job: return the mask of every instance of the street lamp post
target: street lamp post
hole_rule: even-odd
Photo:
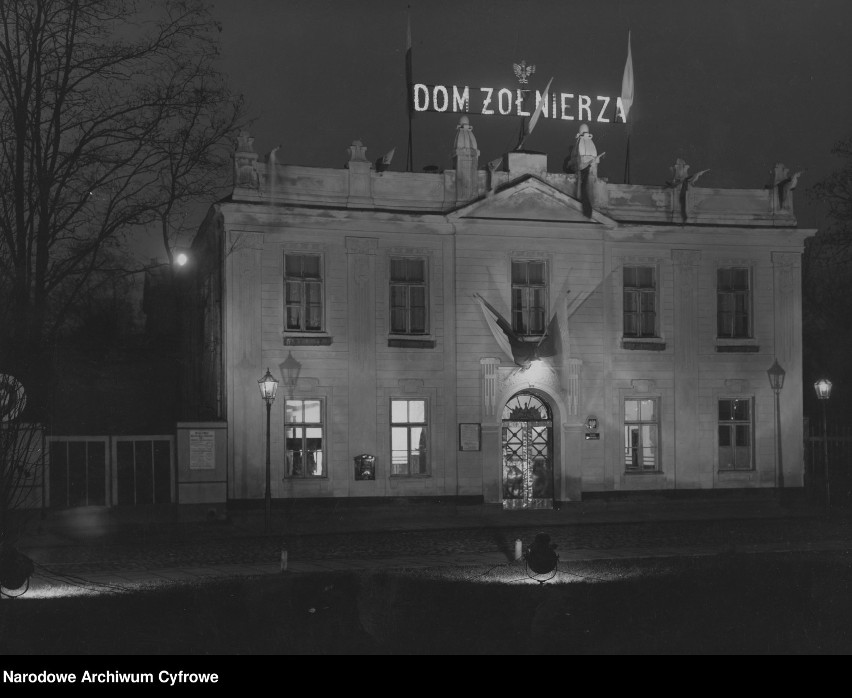
[[[826,505],[830,508],[830,485],[827,425],[827,403],[831,393],[832,387],[832,382],[823,378],[814,383],[814,388],[818,399],[822,404],[823,426],[824,465],[825,471]]]
[[[275,399],[278,385],[278,382],[267,369],[266,373],[258,382],[262,398],[266,403],[266,451],[265,474],[265,533],[269,533],[271,510],[271,471],[270,448],[270,436],[271,406]]]
[[[774,363],[767,372],[770,384],[774,394],[775,410],[775,426],[776,440],[775,459],[776,485],[779,489],[784,487],[782,455],[781,450],[780,398],[780,392],[784,384],[785,372],[775,359]]]

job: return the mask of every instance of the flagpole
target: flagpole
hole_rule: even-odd
[[[624,174],[624,180],[626,184],[630,184],[630,138],[632,130],[632,122],[629,117],[634,99],[635,88],[631,44],[631,33],[628,27],[627,54],[622,82],[622,94],[621,99],[627,133]]]
[[[413,108],[413,91],[412,48],[410,15],[411,15],[409,4],[407,19],[406,50],[405,58],[406,68],[406,80],[408,123],[408,131],[407,152],[406,169],[409,173],[413,171],[413,132],[412,128]]]

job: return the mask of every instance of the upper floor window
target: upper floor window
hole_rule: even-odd
[[[428,473],[428,447],[427,402],[423,399],[392,399],[391,404],[391,475],[423,475]]]
[[[514,332],[520,335],[541,335],[545,333],[546,301],[546,267],[544,261],[536,260],[512,260],[512,327]]]
[[[428,330],[428,289],[426,260],[418,258],[390,258],[390,333],[395,334],[426,334]]]
[[[625,467],[628,472],[657,471],[660,465],[659,456],[659,420],[657,399],[651,398],[629,398],[624,400],[624,443]]]
[[[324,464],[324,431],[322,415],[322,401],[318,399],[288,399],[285,402],[285,475],[289,478],[301,478],[322,477],[326,476]]]
[[[658,336],[657,327],[657,302],[656,271],[654,267],[648,266],[624,266],[623,271],[623,336],[637,338],[654,337]]]
[[[751,399],[719,399],[718,404],[718,454],[720,470],[750,470],[753,466],[752,434],[753,430]]]
[[[294,331],[321,331],[323,324],[323,285],[321,256],[317,254],[294,254],[286,253],[285,258],[285,330]]]
[[[733,267],[717,269],[717,337],[722,338],[751,338],[751,305],[750,270],[746,267]]]

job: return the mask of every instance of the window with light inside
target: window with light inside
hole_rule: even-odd
[[[659,428],[658,401],[654,398],[629,398],[624,400],[624,445],[625,469],[629,472],[646,472],[659,470]]]
[[[719,399],[718,404],[718,453],[720,470],[750,470],[753,466],[753,441],[752,406],[751,399]]]
[[[322,401],[318,399],[285,399],[285,476],[289,478],[317,478],[326,476],[324,457],[324,435]]]
[[[424,475],[428,473],[428,443],[427,402],[423,399],[392,399],[391,404],[391,475],[401,476]]]

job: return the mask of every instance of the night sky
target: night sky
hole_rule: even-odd
[[[231,0],[215,3],[215,13],[222,22],[223,67],[234,90],[244,94],[255,122],[251,130],[261,157],[280,144],[279,163],[342,168],[350,142],[361,139],[372,161],[396,147],[390,170],[405,170],[408,126],[405,81],[406,18],[410,7],[414,82],[472,87],[518,88],[512,65],[523,60],[537,67],[528,85],[541,91],[552,76],[554,91],[619,97],[630,29],[635,79],[630,166],[632,184],[662,185],[672,176],[670,168],[679,156],[691,166],[691,173],[709,168],[699,187],[761,188],[775,162],[782,162],[793,172],[802,170],[795,205],[800,227],[820,227],[822,212],[806,200],[805,190],[840,165],[830,152],[835,142],[852,134],[852,99],[849,72],[852,67],[852,4],[846,0],[632,0],[427,0]],[[415,171],[429,164],[448,169],[458,114],[424,112],[413,119]],[[471,115],[482,164],[515,147],[520,123],[519,117]],[[548,170],[559,172],[580,122],[541,119],[524,147],[548,153]],[[590,123],[602,161],[598,174],[614,183],[624,182],[625,124]]]

